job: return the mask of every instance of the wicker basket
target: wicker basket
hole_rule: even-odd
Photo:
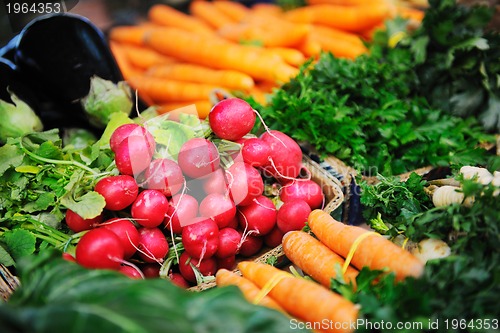
[[[322,209],[333,215],[340,214],[339,210],[341,207],[344,200],[343,186],[340,180],[335,177],[310,158],[304,155],[303,164],[309,171],[311,175],[311,179],[321,186],[326,199],[326,206]],[[277,261],[277,266],[284,265],[287,261],[281,245],[271,249],[268,247],[255,256],[250,258],[245,258],[245,260],[251,260],[262,263],[266,263],[270,258],[274,257]],[[189,288],[192,291],[203,291],[215,287],[216,285],[215,281],[211,281]],[[242,275],[236,268],[233,272]]]

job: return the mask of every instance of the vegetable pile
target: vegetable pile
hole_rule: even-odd
[[[2,157],[2,201],[0,207],[2,263],[11,266],[20,257],[50,245],[63,250],[66,258],[89,268],[118,270],[132,277],[159,276],[173,279],[185,288],[208,280],[203,276],[213,276],[219,268],[233,269],[237,255],[247,257],[255,256],[264,246],[274,247],[280,244],[283,233],[303,228],[310,211],[324,206],[325,197],[320,186],[303,173],[302,153],[296,142],[279,131],[269,130],[259,137],[248,134],[255,124],[257,112],[246,102],[235,97],[217,102],[206,121],[201,121],[195,116],[182,113],[180,122],[170,120],[168,114],[150,119],[138,119],[142,124],[135,123],[123,113],[113,116],[100,140],[79,150],[69,145],[63,147],[56,130],[29,134],[9,141],[0,150]]]
[[[432,14],[425,17],[422,26],[413,33],[404,28],[407,23],[398,20],[388,21],[386,30],[376,34],[367,54],[352,60],[341,59],[330,54],[322,54],[318,62],[306,65],[298,76],[274,92],[268,106],[253,105],[260,110],[265,121],[272,127],[287,133],[297,140],[309,143],[321,154],[334,155],[365,175],[373,176],[379,173],[385,175],[400,174],[426,166],[436,166],[454,164],[485,164],[485,150],[477,148],[480,144],[493,142],[493,137],[484,134],[485,130],[476,117],[469,117],[480,103],[485,113],[493,115],[498,108],[494,102],[498,95],[496,78],[499,71],[494,60],[500,44],[491,36],[483,35],[482,24],[487,25],[487,20],[479,20],[487,9],[463,9],[450,0],[437,3],[431,0],[428,12]],[[464,107],[468,104],[454,94],[438,93],[443,98],[449,98],[448,103],[438,103],[437,99],[431,99],[430,93],[439,90],[427,80],[438,77],[448,82],[456,83],[456,79],[443,79],[451,76],[455,77],[465,71],[469,75],[464,78],[471,86],[459,88],[464,97],[475,93],[483,95],[472,82],[483,82],[489,88],[490,104],[494,109],[487,109],[484,97],[468,112],[459,112],[454,106]],[[403,32],[407,35],[394,47],[390,46],[395,43],[394,36],[400,36]],[[478,52],[483,52],[476,62],[466,62]],[[446,31],[453,31],[453,39],[444,37]],[[451,108],[464,119],[447,112]],[[451,15],[456,9],[461,15]],[[488,128],[492,128],[494,121],[489,123]],[[466,71],[468,64],[473,68]],[[488,68],[485,72],[479,68]]]
[[[276,4],[260,3],[248,7],[238,2],[229,1],[195,2],[190,3],[188,14],[166,5],[158,4],[150,8],[146,22],[140,25],[114,27],[109,34],[112,49],[126,80],[136,89],[144,100],[151,104],[159,105],[161,112],[169,112],[184,104],[195,104],[204,118],[213,104],[209,97],[212,90],[217,88],[251,95],[262,103],[266,103],[266,95],[276,87],[296,76],[307,58],[317,58],[322,51],[332,52],[337,57],[352,59],[368,51],[362,39],[370,39],[374,30],[385,20],[399,15],[420,23],[424,12],[401,5],[394,6],[386,0],[373,3],[357,3],[350,1],[339,1],[335,3],[319,4],[313,1],[305,6],[286,10]]]

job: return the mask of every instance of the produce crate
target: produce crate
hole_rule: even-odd
[[[311,175],[311,179],[320,185],[323,190],[326,200],[324,210],[332,214],[340,214],[341,206],[344,201],[344,194],[342,189],[343,185],[338,179],[324,169],[317,163],[310,158],[304,155],[303,164],[309,171]],[[0,264],[0,296],[6,301],[19,284],[19,279],[6,267]],[[278,264],[286,260],[283,252],[281,246],[272,249],[268,248],[262,251],[254,257],[245,259],[254,260],[260,262],[266,262],[269,258],[274,257],[278,260]],[[200,291],[215,287],[215,282],[209,282],[191,288],[189,290]]]
[[[341,214],[342,204],[344,201],[343,185],[337,178],[323,168],[309,157],[304,155],[303,160],[303,164],[309,171],[311,175],[311,179],[321,186],[326,200],[323,210],[329,213],[333,216]],[[245,258],[245,260],[253,260],[262,263],[266,263],[270,258],[274,257],[277,260],[275,266],[282,267],[289,261],[286,258],[281,245],[271,249],[268,247],[255,256],[250,258]],[[201,291],[216,287],[215,281],[211,281],[190,288],[189,290],[196,291]],[[234,272],[240,275],[242,274],[235,268]]]

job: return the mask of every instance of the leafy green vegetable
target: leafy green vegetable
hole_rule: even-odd
[[[128,332],[132,333],[161,332],[191,333],[198,332],[249,332],[305,332],[305,330],[291,328],[289,318],[274,310],[254,305],[246,301],[237,287],[216,288],[198,293],[187,291],[161,279],[133,280],[117,272],[105,270],[88,270],[60,258],[60,252],[45,251],[36,257],[27,257],[19,262],[18,270],[21,284],[7,303],[0,304],[0,325],[4,333],[17,332],[91,332],[95,333],[108,332]]]
[[[0,100],[0,143],[6,142],[7,138],[20,136],[32,132],[38,132],[43,130],[43,125],[40,119],[28,104],[17,97],[14,93],[10,93],[13,104],[7,102],[3,100]]]

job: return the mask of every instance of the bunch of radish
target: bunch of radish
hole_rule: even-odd
[[[87,231],[77,243],[75,261],[87,268],[119,270],[128,276],[140,278],[158,276],[171,279],[180,286],[188,287],[202,281],[204,276],[213,276],[219,268],[233,269],[239,256],[248,258],[257,254],[265,247],[274,247],[281,244],[282,236],[288,231],[302,229],[311,210],[324,206],[324,197],[321,186],[304,175],[300,147],[293,139],[281,132],[267,129],[259,138],[250,134],[258,114],[246,101],[236,98],[228,98],[217,103],[212,109],[207,119],[212,133],[205,137],[197,137],[186,140],[176,156],[162,156],[157,141],[144,125],[132,124],[122,125],[113,132],[110,141],[119,175],[102,178],[96,183],[95,190],[105,198],[106,206],[102,215],[95,219],[85,220],[68,210],[65,222],[75,232]],[[222,151],[222,143],[237,148],[228,153]]]

